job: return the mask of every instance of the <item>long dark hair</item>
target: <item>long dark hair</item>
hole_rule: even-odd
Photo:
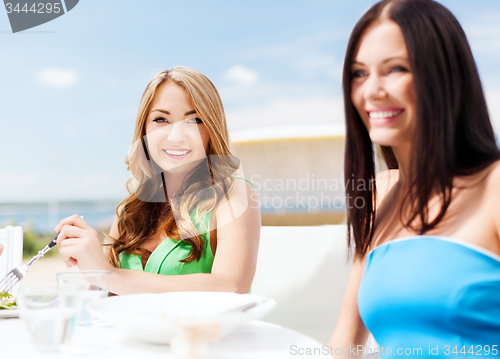
[[[343,70],[343,86],[346,122],[345,171],[347,205],[348,245],[352,244],[353,236],[357,256],[364,256],[371,244],[375,225],[376,195],[374,149],[367,130],[351,100],[351,66],[360,38],[367,27],[376,20],[385,16],[399,25],[405,40],[413,76],[417,102],[417,117],[411,152],[409,191],[405,197],[400,212],[401,219],[403,207],[410,210],[409,219],[403,224],[421,234],[433,228],[441,221],[450,203],[454,176],[473,174],[486,167],[500,157],[476,65],[465,34],[458,21],[448,9],[433,0],[385,0],[376,4],[365,13],[355,26],[348,43]],[[428,201],[433,191],[438,191],[441,199],[441,210],[435,219],[430,221],[428,217]],[[384,159],[390,170],[399,167],[391,147],[381,147]],[[358,181],[371,184],[371,186],[348,186],[353,177]]]

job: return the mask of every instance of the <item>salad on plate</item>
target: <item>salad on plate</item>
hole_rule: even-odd
[[[0,310],[5,309],[17,309],[16,302],[16,298],[8,293],[0,293]]]

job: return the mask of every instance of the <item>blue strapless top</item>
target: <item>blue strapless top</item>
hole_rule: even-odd
[[[493,253],[482,248],[462,241],[438,236],[415,236],[391,241],[376,248],[367,255],[364,274],[358,291],[358,307],[361,318],[383,351],[384,356],[403,356],[423,358],[459,358],[500,357],[500,257]]]

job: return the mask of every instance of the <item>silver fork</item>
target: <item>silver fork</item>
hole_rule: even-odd
[[[34,256],[29,262],[23,265],[16,267],[9,272],[0,282],[0,295],[6,293],[12,289],[26,274],[29,267],[30,266],[41,258],[52,248],[56,245],[57,241],[57,235],[54,239]]]

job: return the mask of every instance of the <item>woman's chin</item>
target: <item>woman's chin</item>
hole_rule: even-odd
[[[374,126],[369,129],[369,135],[372,143],[376,144],[380,146],[386,146],[390,147],[404,145],[411,143],[414,131],[411,126],[403,126],[391,127]]]
[[[192,160],[188,162],[173,164],[174,163],[162,164],[161,166],[162,170],[167,173],[172,174],[179,175],[188,173],[198,166],[203,160],[204,159],[199,159],[197,160]]]
[[[391,134],[370,133],[370,138],[372,142],[373,143],[380,146],[385,146],[389,147],[396,146],[402,143],[403,142],[400,136],[395,135]]]
[[[372,140],[373,143],[379,146],[387,147],[391,147],[394,146],[394,143],[390,141],[378,141]]]

